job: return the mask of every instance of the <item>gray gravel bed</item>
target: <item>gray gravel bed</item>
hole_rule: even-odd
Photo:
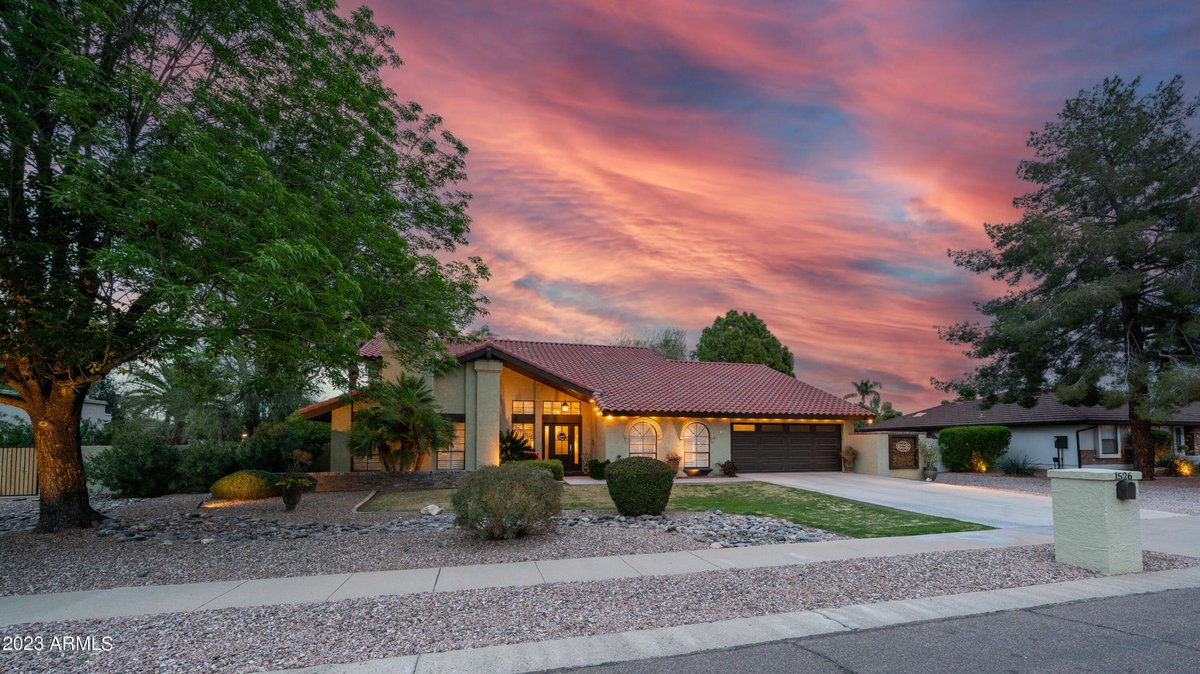
[[[306,494],[300,508],[287,514],[277,499],[223,505],[219,508],[197,508],[204,501],[200,495],[181,495],[152,499],[113,501],[93,500],[113,516],[95,529],[47,536],[19,531],[0,537],[0,567],[15,572],[0,575],[0,595],[29,594],[135,586],[557,559],[839,539],[844,537],[785,521],[720,513],[670,513],[663,517],[624,518],[610,512],[564,511],[557,532],[517,540],[482,543],[453,527],[453,515],[426,516],[411,514],[351,512],[365,493]],[[6,513],[15,520],[25,511],[36,513],[36,500]]]
[[[318,604],[227,609],[140,617],[21,625],[19,633],[48,640],[66,634],[111,638],[113,650],[88,655],[26,652],[10,656],[14,669],[24,672],[233,672],[298,667],[660,627],[803,610],[1014,587],[1095,577],[1093,572],[1055,564],[1051,545],[1013,548],[929,553],[889,558],[870,558],[772,568],[715,571],[668,577],[650,577],[360,599]],[[1194,559],[1146,553],[1146,570],[1177,568],[1197,563]]]
[[[1140,483],[1139,501],[1141,508],[1183,514],[1200,515],[1200,476],[1185,477],[1171,477],[1159,476],[1153,481]],[[939,473],[937,481],[943,483],[1046,495],[1050,495],[1050,479],[1042,477],[1017,477],[994,474],[962,473]]]

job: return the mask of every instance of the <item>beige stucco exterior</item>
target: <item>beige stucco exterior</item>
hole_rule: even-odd
[[[477,359],[455,367],[438,376],[427,375],[427,380],[443,413],[463,422],[465,430],[463,466],[468,470],[499,463],[499,434],[513,428],[513,401],[534,401],[533,448],[540,457],[547,457],[543,428],[549,420],[543,415],[543,402],[578,402],[580,406],[580,470],[593,458],[612,461],[629,456],[629,430],[638,421],[648,422],[657,432],[656,455],[661,460],[673,452],[685,455],[684,430],[691,423],[702,423],[709,431],[709,462],[705,467],[713,468],[731,458],[731,425],[740,421],[769,421],[837,424],[841,426],[843,446],[849,444],[852,421],[841,420],[727,418],[723,417],[607,415],[587,396],[538,378],[500,360]],[[331,470],[349,470],[350,462],[347,439],[350,427],[350,406],[335,409],[332,414],[332,453]],[[385,348],[379,374],[386,379],[395,379],[402,371]],[[429,457],[418,466],[419,471],[434,469],[436,461]]]

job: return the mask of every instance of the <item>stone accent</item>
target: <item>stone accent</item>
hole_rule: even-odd
[[[1116,492],[1117,481],[1125,479],[1136,481],[1141,479],[1141,472],[1100,469],[1060,469],[1050,470],[1055,549],[1055,560],[1061,563],[1109,574],[1141,572],[1143,560],[1138,500],[1118,500]]]
[[[463,475],[465,471],[431,471],[425,472],[391,473],[380,471],[360,471],[356,472],[345,472],[307,473],[312,477],[317,479],[317,492],[346,491],[367,491],[377,489],[392,489],[409,490],[451,488],[457,486],[458,479]]]
[[[1116,457],[1096,457],[1096,450],[1080,450],[1080,459],[1083,465],[1128,465],[1129,461],[1124,456]]]

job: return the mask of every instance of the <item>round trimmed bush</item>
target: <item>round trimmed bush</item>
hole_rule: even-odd
[[[1011,441],[1011,430],[1003,426],[961,426],[943,429],[938,435],[938,443],[941,450],[943,464],[950,472],[985,472],[1006,453]]]
[[[213,499],[222,500],[257,500],[279,496],[282,490],[276,485],[280,478],[273,473],[257,470],[241,470],[226,476],[222,478],[212,485],[211,491]]]
[[[553,530],[558,525],[554,517],[561,512],[561,485],[547,468],[525,461],[484,467],[466,474],[460,479],[458,491],[452,496],[452,506],[456,514],[455,525],[465,529],[481,539],[511,539],[530,534]]]
[[[645,457],[631,457],[614,462],[606,468],[604,473],[609,493],[620,514],[625,516],[660,515],[665,509],[672,489],[675,471],[665,462]]]

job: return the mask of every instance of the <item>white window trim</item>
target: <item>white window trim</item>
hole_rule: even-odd
[[[1097,427],[1095,449],[1097,458],[1120,458],[1122,455],[1122,428],[1120,425],[1106,424]],[[1101,432],[1106,428],[1113,428],[1116,442],[1116,449],[1115,453],[1106,453],[1104,449],[1104,437]]]

